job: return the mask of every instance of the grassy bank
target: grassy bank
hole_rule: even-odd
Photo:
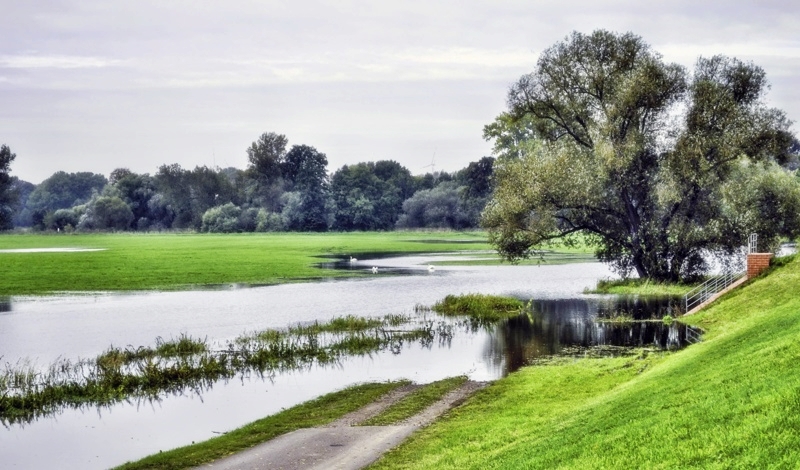
[[[371,232],[367,233],[323,233],[237,234],[51,234],[47,235],[25,234],[0,235],[0,250],[36,248],[90,248],[104,251],[59,253],[0,253],[0,295],[38,294],[62,291],[109,291],[163,289],[182,289],[198,286],[238,283],[253,284],[270,284],[322,278],[358,275],[354,272],[318,269],[315,265],[325,260],[320,256],[359,256],[363,253],[379,253],[450,252],[464,250],[489,250],[485,232]]]
[[[800,333],[800,297],[795,294],[800,278],[800,260],[796,259],[742,288],[729,294],[701,314],[685,319],[707,330],[703,342],[674,353],[642,353],[635,357],[567,360],[526,368],[476,394],[468,403],[420,433],[376,464],[377,468],[793,468],[800,460],[797,432],[800,427],[800,353],[796,343]]]
[[[376,400],[383,395],[408,382],[393,382],[388,383],[357,385],[296,406],[210,440],[153,455],[139,461],[123,465],[117,468],[127,470],[156,469],[181,469],[201,465],[227,456],[283,434],[299,429],[325,425]]]
[[[696,286],[687,284],[675,284],[658,282],[647,279],[638,279],[631,279],[603,280],[599,281],[596,288],[592,290],[588,290],[584,293],[605,294],[630,295],[661,296],[683,296]]]

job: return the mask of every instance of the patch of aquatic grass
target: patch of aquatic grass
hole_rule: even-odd
[[[384,321],[379,318],[373,318],[357,317],[352,315],[348,315],[343,317],[336,317],[327,322],[317,322],[307,325],[302,325],[290,328],[289,331],[293,334],[317,334],[327,332],[331,333],[348,332],[359,332],[377,328],[383,325]]]
[[[380,426],[397,424],[417,414],[439,400],[451,391],[459,387],[465,383],[468,378],[464,376],[448,378],[425,385],[414,391],[379,414],[361,423],[364,426]]]
[[[156,343],[155,348],[143,347],[134,348],[130,346],[124,349],[112,347],[95,358],[98,366],[108,369],[117,368],[133,362],[149,358],[160,357],[166,358],[199,354],[208,351],[208,346],[206,340],[195,339],[187,335],[182,335],[176,339],[164,340],[160,337],[156,338]]]
[[[171,340],[165,341],[161,338],[156,338],[156,346],[155,351],[157,355],[164,357],[173,357],[185,355],[199,354],[208,351],[208,346],[206,340],[195,339],[187,335],[181,335],[179,338]]]
[[[457,295],[447,295],[443,300],[433,305],[432,310],[443,315],[458,316],[467,316],[480,319],[497,320],[519,315],[524,307],[523,303],[517,299],[490,295],[478,294]]]
[[[222,349],[212,350],[206,342],[185,336],[170,341],[156,340],[156,347],[112,348],[92,359],[74,361],[64,360],[56,361],[44,372],[25,364],[12,367],[6,364],[6,370],[0,373],[0,423],[28,422],[41,416],[53,413],[64,407],[103,406],[123,400],[158,400],[166,394],[179,393],[189,390],[199,393],[211,387],[216,381],[249,376],[269,377],[280,371],[304,369],[316,364],[322,366],[338,363],[343,357],[368,355],[383,351],[399,354],[405,344],[413,342],[429,347],[436,341],[445,344],[452,339],[452,326],[442,322],[425,321],[397,327],[401,317],[393,316],[382,319],[348,317],[310,327],[296,327],[285,330],[269,330],[241,336]]]
[[[800,261],[793,261],[727,294],[702,312],[681,320],[705,328],[704,341],[677,352],[631,357],[592,359],[565,359],[548,365],[524,368],[478,392],[468,403],[414,436],[408,442],[387,455],[375,468],[756,468],[794,468],[800,459],[800,448],[796,445],[800,419],[800,354],[796,345],[800,332],[800,297],[796,294],[800,279]]]
[[[384,321],[387,326],[392,326],[394,327],[402,325],[411,321],[411,317],[407,315],[397,314],[390,314],[385,316],[384,317]]]
[[[633,324],[636,320],[632,316],[626,315],[616,315],[616,316],[605,318],[599,317],[594,320],[598,323],[605,323],[623,325]]]
[[[357,385],[304,403],[259,420],[210,440],[171,450],[167,450],[135,462],[125,464],[117,468],[127,470],[154,469],[181,469],[205,464],[259,444],[280,435],[299,429],[325,425],[374,401],[397,387],[408,384],[407,380],[396,382]]]
[[[655,282],[649,279],[629,278],[630,279],[602,280],[598,281],[596,289],[586,289],[583,293],[608,294],[631,295],[656,296],[682,296],[689,292],[696,285]]]

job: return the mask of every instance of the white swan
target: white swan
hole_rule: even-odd
[[[372,273],[376,274],[377,272],[378,274],[378,267],[374,266],[372,268]]]
[[[428,265],[427,268],[428,271],[431,272],[435,271],[435,266],[432,265]]]
[[[350,263],[354,263],[358,261],[357,258],[355,258],[351,256],[349,260]]]

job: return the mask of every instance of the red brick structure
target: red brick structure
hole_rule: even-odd
[[[771,253],[750,253],[747,257],[747,278],[751,279],[757,276],[767,268],[770,264],[770,260],[774,255]]]

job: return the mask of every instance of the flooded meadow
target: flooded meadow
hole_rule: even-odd
[[[494,380],[548,355],[623,354],[627,347],[677,349],[696,339],[697,333],[678,323],[662,323],[660,318],[679,314],[678,300],[670,299],[650,300],[581,294],[600,279],[613,277],[604,264],[596,263],[532,266],[429,266],[449,260],[451,255],[426,255],[339,262],[338,268],[364,270],[364,278],[255,287],[230,285],[189,291],[122,294],[101,293],[40,297],[16,297],[0,300],[0,360],[7,367],[44,371],[55,363],[96,357],[111,347],[134,350],[188,337],[206,344],[210,357],[265,331],[283,332],[350,316],[377,320],[355,338],[385,338],[362,347],[276,366],[246,367],[186,386],[98,403],[66,404],[28,419],[4,420],[0,431],[0,452],[7,468],[107,468],[163,450],[211,438],[259,418],[355,383],[405,379],[423,383],[463,374],[474,380]],[[425,309],[448,295],[478,293],[517,297],[528,305],[517,317],[491,324],[440,316]],[[324,332],[317,337],[298,335],[298,341],[309,341],[328,352],[353,339]]]

